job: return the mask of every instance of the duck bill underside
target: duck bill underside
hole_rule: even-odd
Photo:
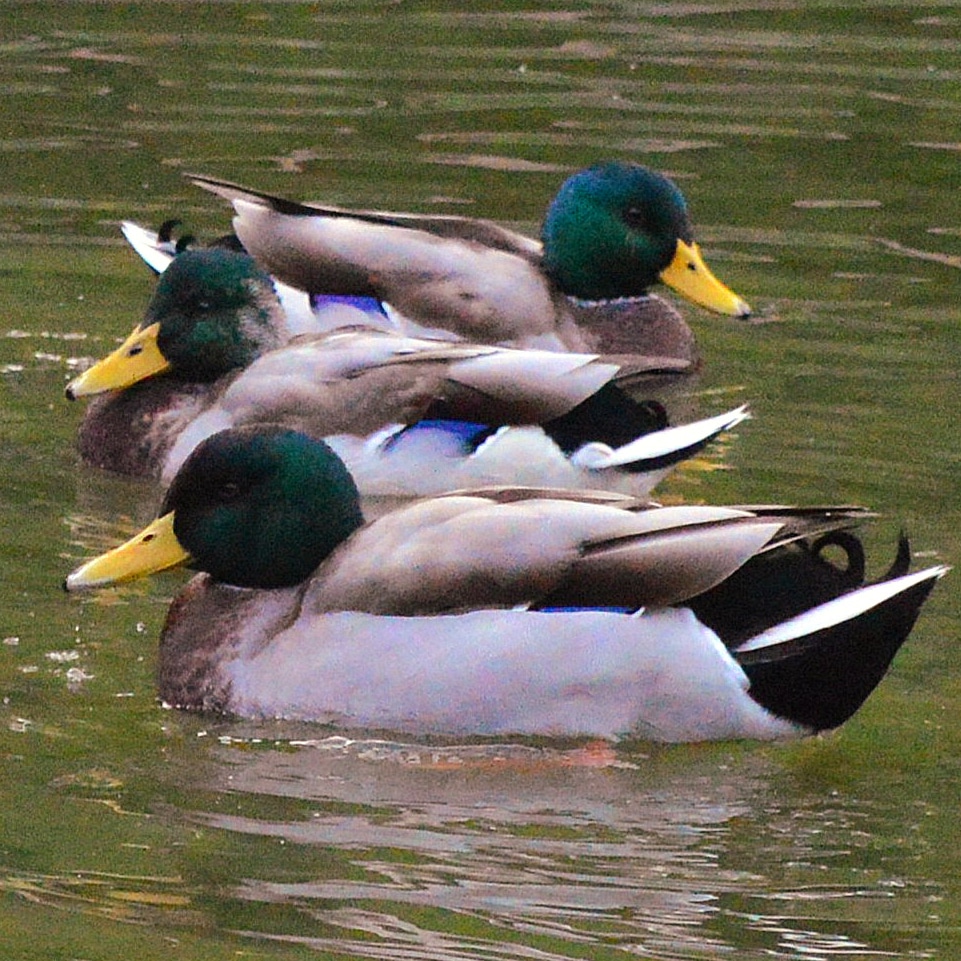
[[[72,399],[126,388],[169,369],[170,364],[160,351],[157,340],[159,324],[154,323],[144,328],[136,328],[121,346],[69,383],[66,389],[67,398]]]
[[[697,243],[688,244],[678,239],[675,255],[671,262],[660,274],[660,280],[689,301],[714,312],[731,316],[748,317],[752,310],[747,303],[715,277],[704,261]]]
[[[190,559],[189,553],[182,547],[173,530],[174,513],[170,512],[155,520],[135,536],[123,544],[85,563],[67,577],[65,587],[69,592],[113,585],[186,564]]]

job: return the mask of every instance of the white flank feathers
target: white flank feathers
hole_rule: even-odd
[[[354,613],[325,614],[301,619],[259,651],[240,649],[226,668],[232,691],[232,709],[245,716],[284,717],[411,733],[588,735],[600,737],[636,736],[671,742],[737,737],[782,738],[806,733],[799,726],[771,715],[747,695],[747,678],[713,632],[698,623],[689,610],[661,610],[635,617],[598,611],[567,613],[488,611],[446,616],[403,618]]]

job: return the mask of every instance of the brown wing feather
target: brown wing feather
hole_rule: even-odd
[[[421,230],[443,239],[455,239],[500,250],[521,256],[533,263],[540,264],[542,247],[540,242],[489,220],[451,215],[422,214],[350,209],[320,203],[295,201],[267,193],[250,189],[227,180],[200,174],[185,173],[185,177],[193,184],[231,201],[241,199],[259,203],[287,216],[324,216],[334,218],[358,220],[373,224]]]
[[[737,569],[774,535],[781,524],[717,507],[666,508],[637,512],[593,500],[530,498],[498,501],[467,494],[425,500],[370,523],[319,568],[305,602],[310,610],[353,610],[412,615],[479,608],[556,604],[642,606],[679,602],[710,587]]]

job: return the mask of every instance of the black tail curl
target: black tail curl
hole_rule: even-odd
[[[718,586],[691,601],[690,605],[699,619],[714,630],[728,647],[733,647],[776,624],[863,585],[866,571],[864,548],[859,538],[851,530],[841,529],[828,532],[811,541],[799,539],[758,555]],[[906,571],[910,553],[905,538],[885,579]],[[837,563],[828,556],[840,548],[843,557]]]
[[[714,630],[729,648],[749,679],[751,698],[772,713],[815,731],[834,729],[854,714],[883,678],[898,650],[910,634],[922,605],[938,577],[932,577],[919,582],[858,615],[795,638],[744,651],[736,650],[738,645],[773,626],[865,585],[865,553],[861,540],[849,529],[836,529],[809,540],[796,539],[755,557],[724,583],[690,603],[699,618]],[[902,531],[894,561],[876,583],[888,581],[908,573],[910,565],[910,544]],[[843,557],[830,559],[839,549]]]
[[[171,218],[164,221],[157,230],[157,237],[161,243],[173,245],[174,253],[178,255],[198,243],[195,235],[188,233],[180,236],[174,241],[174,231],[184,223],[178,218]],[[205,244],[206,247],[228,249],[240,253],[246,253],[245,249],[237,236],[233,232],[216,238]]]

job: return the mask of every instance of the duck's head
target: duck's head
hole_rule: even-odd
[[[189,456],[166,494],[158,519],[124,544],[82,565],[67,578],[65,588],[71,591],[111,585],[180,565],[208,572],[216,581],[241,587],[274,588],[294,586],[307,579],[324,558],[363,524],[357,488],[342,461],[324,442],[291,430],[264,426],[232,428],[211,436]]]
[[[175,257],[159,279],[144,318],[120,347],[69,383],[65,391],[69,399],[127,387],[158,374],[169,373],[192,382],[210,382],[235,369],[246,367],[260,354],[281,345],[287,337],[285,317],[271,279],[247,254],[219,248],[187,250]]]
[[[694,239],[686,202],[679,188],[665,176],[640,165],[622,162],[607,162],[582,170],[564,182],[548,209],[542,230],[545,269],[565,294],[585,300],[609,300],[643,295],[660,280],[688,299],[714,312],[743,317],[750,315],[750,306],[719,281],[705,265]]]

